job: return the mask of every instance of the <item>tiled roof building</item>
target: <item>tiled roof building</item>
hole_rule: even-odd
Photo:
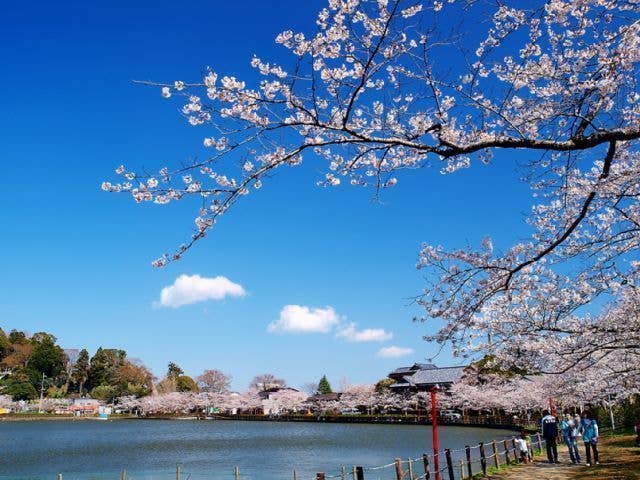
[[[390,388],[397,391],[408,390],[426,391],[437,385],[441,388],[449,388],[455,382],[460,379],[464,372],[466,366],[438,367],[431,363],[416,363],[409,367],[400,367],[389,374],[389,377],[395,380],[395,383],[390,386]]]

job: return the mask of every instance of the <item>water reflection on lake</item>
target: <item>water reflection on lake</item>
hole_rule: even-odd
[[[300,480],[313,480],[316,472],[323,471],[328,475],[338,474],[341,465],[375,466],[390,463],[395,457],[414,458],[431,451],[431,428],[426,426],[223,421],[132,420],[88,421],[50,421],[0,422],[0,479],[53,479],[61,472],[64,480],[119,478],[121,469],[126,468],[129,479],[175,479],[176,464],[181,463],[182,479],[233,479],[234,466],[239,466],[241,479],[272,480],[291,480],[296,467]],[[440,447],[454,449],[510,435],[509,431],[455,426],[440,428]],[[366,472],[365,480],[394,479],[393,468]],[[422,465],[416,465],[417,474],[422,474]]]

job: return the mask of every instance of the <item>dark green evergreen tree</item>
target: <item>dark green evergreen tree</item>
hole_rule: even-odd
[[[126,351],[117,349],[104,349],[100,347],[91,359],[88,375],[87,386],[89,390],[99,386],[110,385],[114,385],[117,381],[117,370],[124,362],[126,358]]]
[[[4,331],[0,327],[0,361],[6,356],[10,353],[11,348],[11,344],[7,336]]]
[[[32,335],[31,341],[34,347],[26,366],[26,371],[33,386],[38,390],[42,387],[42,375],[44,374],[48,380],[47,384],[59,382],[65,369],[66,356],[62,348],[56,344],[56,337],[43,331]]]
[[[327,375],[323,375],[319,382],[317,390],[319,394],[326,394],[331,393],[333,392],[330,384],[326,376]]]
[[[13,329],[9,334],[8,338],[10,343],[15,344],[24,344],[29,343],[29,340],[24,332]]]
[[[386,392],[390,390],[390,386],[397,382],[393,379],[388,377],[378,381],[375,385],[375,392],[380,394]]]
[[[195,381],[190,377],[185,375],[181,375],[175,378],[176,384],[176,391],[181,392],[194,392],[198,393],[199,389]]]
[[[168,378],[176,380],[178,377],[184,374],[184,370],[175,363],[171,361],[168,365],[167,379]]]
[[[73,367],[72,374],[72,382],[78,386],[78,391],[82,396],[83,392],[84,386],[88,379],[90,366],[90,360],[88,351],[86,349],[82,349],[79,354],[76,362]]]
[[[10,379],[6,384],[6,385],[3,389],[3,393],[12,396],[14,401],[25,400],[32,400],[37,397],[38,393],[32,384],[28,381],[16,379]]]

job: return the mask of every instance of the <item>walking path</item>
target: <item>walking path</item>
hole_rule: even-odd
[[[597,466],[575,465],[571,464],[566,447],[562,445],[558,445],[560,464],[550,464],[543,459],[546,455],[541,456],[532,464],[517,465],[503,472],[486,477],[491,480],[636,480],[640,480],[640,448],[633,446],[633,436],[604,438],[601,447],[601,464]]]

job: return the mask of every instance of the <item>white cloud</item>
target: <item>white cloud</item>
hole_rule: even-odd
[[[347,341],[359,343],[364,342],[381,342],[389,340],[393,338],[393,334],[380,328],[368,328],[361,330],[357,330],[355,323],[350,323],[338,329],[336,336],[345,338]]]
[[[219,276],[211,278],[203,277],[199,275],[182,275],[178,276],[172,285],[162,288],[158,305],[165,307],[177,308],[186,305],[201,302],[208,300],[221,300],[228,296],[233,297],[241,297],[246,295],[244,288],[240,285],[235,283],[223,276]]]
[[[414,353],[414,350],[412,348],[408,348],[395,346],[390,346],[388,347],[384,347],[380,349],[377,353],[377,357],[388,358],[396,358],[409,355]]]
[[[279,319],[270,323],[266,329],[270,332],[311,333],[328,333],[333,327],[339,323],[340,319],[338,315],[332,307],[328,306],[324,308],[310,308],[306,306],[296,305],[287,305],[282,308]]]

